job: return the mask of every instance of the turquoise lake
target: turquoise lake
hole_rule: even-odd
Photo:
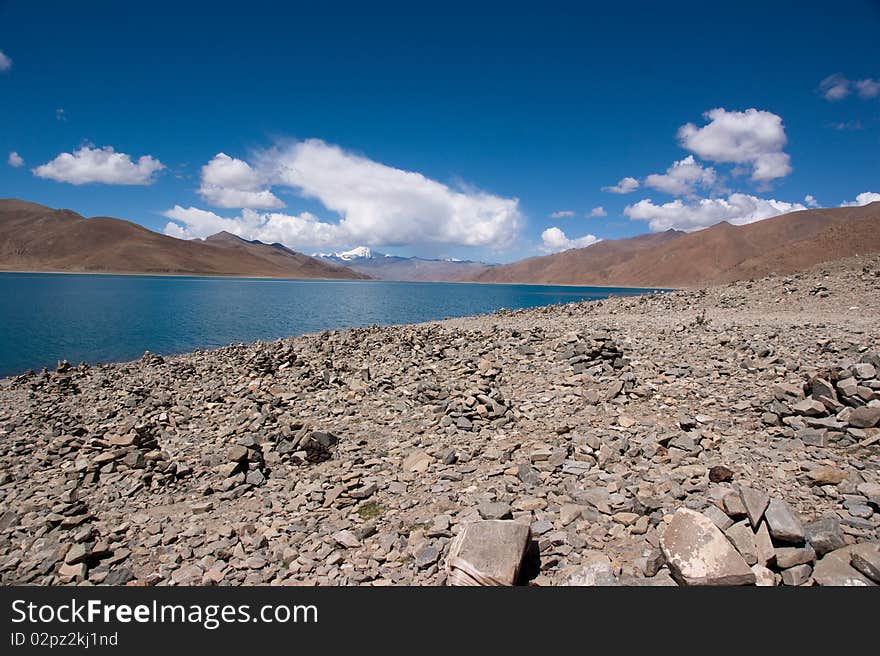
[[[171,354],[218,347],[233,343],[267,340],[337,328],[410,323],[486,313],[504,308],[515,309],[651,292],[656,290],[623,288],[362,281],[320,281],[232,278],[0,273],[0,376],[14,375],[30,369],[55,366],[58,360],[95,363],[137,359],[145,352]]]

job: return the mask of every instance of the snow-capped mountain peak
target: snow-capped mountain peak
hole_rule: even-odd
[[[372,259],[373,255],[371,249],[367,247],[361,246],[344,252],[335,254],[337,257],[347,261],[355,259]]]
[[[342,252],[324,253],[316,252],[311,256],[315,257],[334,260],[349,261],[364,259],[372,259],[381,255],[377,253],[373,253],[369,247],[361,246]]]

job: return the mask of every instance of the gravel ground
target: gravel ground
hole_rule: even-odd
[[[0,380],[0,579],[4,584],[437,585],[446,582],[444,563],[454,536],[469,522],[502,518],[530,525],[532,541],[519,581],[537,585],[616,583],[659,585],[696,582],[674,536],[726,535],[716,546],[743,558],[759,584],[837,584],[856,544],[877,542],[880,532],[880,257],[848,259],[800,274],[703,289],[498,313],[416,325],[345,330],[168,357],[147,354],[139,361],[93,367],[60,364],[58,370]],[[779,518],[788,509],[802,528],[800,536],[786,536]],[[740,568],[702,583],[752,582]],[[750,489],[773,501],[752,518]],[[851,556],[858,575],[871,568]]]

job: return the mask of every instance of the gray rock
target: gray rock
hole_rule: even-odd
[[[638,559],[637,562],[644,576],[649,578],[654,576],[658,573],[665,563],[665,559],[661,550],[659,549],[653,549],[649,554]]]
[[[614,573],[610,562],[593,562],[584,566],[567,580],[565,585],[570,586],[619,586],[620,584]]]
[[[773,498],[769,503],[764,515],[769,532],[773,539],[783,543],[794,544],[801,544],[804,540],[804,528],[797,516],[786,502]]]
[[[90,552],[87,546],[81,543],[75,543],[69,548],[65,556],[64,562],[69,565],[73,565],[84,561],[89,557]]]
[[[825,447],[829,445],[828,430],[823,428],[803,428],[797,431],[796,436],[808,446]]]
[[[740,497],[743,504],[750,523],[753,528],[757,528],[766,510],[770,500],[769,495],[761,491],[745,486],[740,486],[739,491]]]
[[[734,524],[734,521],[724,512],[715,505],[709,505],[701,512],[706,516],[721,530],[725,530]]]
[[[804,547],[777,547],[775,550],[775,561],[778,568],[785,569],[791,568],[799,565],[811,563],[816,560],[816,551],[808,544]]]
[[[788,569],[783,570],[781,574],[783,584],[787,586],[799,586],[805,583],[810,579],[813,569],[809,564],[800,564]]]
[[[868,544],[859,546],[851,552],[851,565],[857,570],[876,583],[880,584],[880,544]]]
[[[838,518],[836,515],[831,515],[809,523],[804,526],[804,530],[805,538],[813,548],[819,557],[846,546],[845,537]]]
[[[420,549],[415,555],[415,564],[420,570],[428,567],[436,562],[439,556],[439,551],[433,544],[429,544]]]
[[[833,386],[827,380],[820,378],[815,378],[812,383],[812,391],[811,395],[812,399],[822,402],[823,397],[835,401],[837,400],[837,396]]]
[[[361,546],[361,542],[357,538],[350,530],[343,530],[333,534],[333,539],[341,546],[348,548],[355,548]]]
[[[518,522],[506,520],[486,520],[465,524],[450,546],[446,563],[447,585],[515,585],[530,536],[530,527]]]
[[[710,519],[699,513],[685,508],[677,510],[661,535],[660,546],[673,577],[682,585],[746,585],[755,583],[755,576],[746,562],[724,535]]]
[[[123,567],[114,569],[108,574],[103,583],[106,585],[116,586],[124,585],[135,578],[130,569]]]
[[[511,519],[511,505],[505,502],[483,502],[478,505],[477,509],[481,517],[485,520],[494,520]]]
[[[861,406],[852,410],[848,420],[849,424],[858,428],[870,428],[880,424],[880,407]]]
[[[805,399],[797,403],[796,403],[791,406],[792,411],[797,414],[807,416],[819,416],[826,413],[826,409],[823,403],[820,402],[813,399]]]
[[[749,566],[758,563],[757,550],[755,536],[747,520],[745,520],[737,523],[725,530],[725,534]]]
[[[866,380],[874,378],[877,372],[874,366],[869,363],[857,363],[850,368],[855,377],[861,380]]]
[[[821,586],[872,586],[877,585],[851,565],[852,554],[854,550],[859,551],[866,546],[870,549],[872,545],[855,545],[838,549],[827,554],[817,561],[813,573],[813,579]]]
[[[235,445],[230,447],[227,453],[227,459],[231,462],[243,462],[247,460],[248,456],[248,450],[243,446],[239,445]]]
[[[539,472],[534,468],[525,464],[521,464],[518,468],[518,477],[526,486],[535,486],[541,484],[541,478]]]
[[[755,533],[755,538],[757,557],[757,563],[766,567],[775,561],[775,550],[767,525],[766,521],[762,521]]]
[[[772,587],[776,585],[775,575],[771,570],[764,566],[759,564],[754,564],[751,569],[755,575],[755,585],[761,587]]]

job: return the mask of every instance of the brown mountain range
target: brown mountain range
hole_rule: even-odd
[[[106,217],[85,218],[69,210],[56,210],[37,204],[14,199],[0,199],[0,270],[110,273],[239,276],[328,279],[365,279],[369,276],[291,250],[281,245],[250,241],[223,232],[203,240],[182,240],[160,234],[128,221]]]
[[[856,255],[880,251],[880,201],[865,206],[797,211],[737,227],[726,222],[695,232],[685,233],[673,230],[625,239],[603,241],[581,249],[575,249],[495,267],[473,278],[478,282],[593,285],[598,286],[683,287],[722,283],[765,276],[771,273],[785,274],[808,268],[819,263]]]

